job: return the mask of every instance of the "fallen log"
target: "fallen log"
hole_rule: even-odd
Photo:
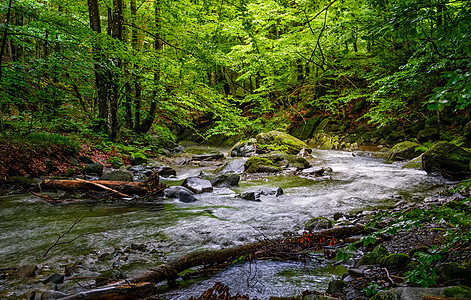
[[[81,190],[86,190],[109,191],[122,197],[129,197],[128,194],[147,195],[153,195],[161,193],[165,188],[165,184],[159,184],[159,179],[157,171],[155,169],[154,171],[145,182],[110,181],[99,180],[93,181],[88,181],[80,179],[72,180],[59,180],[47,179],[43,180],[41,187],[45,189],[53,189],[70,191]]]
[[[81,190],[99,190],[103,191],[104,189],[97,185],[102,185],[109,188],[122,193],[135,194],[142,195],[146,195],[148,191],[148,186],[140,182],[109,181],[100,181],[102,180],[93,181],[93,183],[87,181],[69,180],[59,180],[45,179],[42,184],[41,187],[45,189],[54,189],[70,191]]]
[[[309,245],[304,242],[308,239],[315,241],[321,240],[326,244],[336,239],[341,239],[354,234],[358,234],[363,228],[359,226],[350,226],[348,227],[341,227],[333,228],[317,232],[310,233],[301,237],[295,237],[287,239],[266,240],[225,249],[216,250],[198,251],[153,268],[135,277],[126,280],[127,283],[149,283],[156,284],[162,281],[167,280],[171,282],[175,280],[178,276],[177,274],[193,267],[204,265],[204,266],[220,264],[229,261],[233,261],[241,256],[255,252],[271,246],[276,247],[281,244],[295,244],[311,246],[315,243]],[[64,298],[68,300],[89,299],[93,299],[95,291],[101,295],[103,288],[92,290],[86,292],[87,298],[83,298],[81,293]],[[122,285],[126,282],[122,281],[106,286],[110,288],[118,285]]]
[[[154,293],[155,289],[155,285],[151,283],[146,282],[138,283],[122,283],[117,284],[82,292],[74,295],[61,298],[59,299],[65,300],[88,299],[106,300],[127,299],[139,299],[143,295],[148,295]]]

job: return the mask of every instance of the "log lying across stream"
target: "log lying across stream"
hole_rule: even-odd
[[[173,281],[179,276],[177,274],[190,268],[203,265],[215,265],[234,260],[242,255],[259,251],[271,246],[276,247],[287,244],[301,245],[305,245],[306,238],[312,241],[322,241],[345,238],[359,233],[363,231],[363,227],[359,226],[348,226],[328,229],[323,231],[311,233],[307,235],[285,239],[270,240],[266,240],[219,250],[198,251],[153,268],[133,278],[107,285],[107,286],[75,294],[61,299],[66,300],[91,299],[134,299],[140,292],[141,297],[151,295],[152,291],[150,287],[164,280]]]
[[[154,171],[145,182],[112,181],[96,180],[89,181],[76,178],[75,180],[61,180],[45,179],[40,186],[45,189],[53,189],[69,191],[84,190],[108,191],[123,197],[130,197],[130,195],[138,195],[142,196],[146,195],[150,195],[162,192],[165,187],[165,184],[159,184],[159,176],[157,171]]]

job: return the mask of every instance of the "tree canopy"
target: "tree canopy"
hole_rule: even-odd
[[[85,1],[31,0],[8,0],[0,5],[1,24],[0,129],[23,132],[40,125],[42,130],[88,130],[102,133],[114,141],[124,129],[140,134],[152,131],[170,140],[177,130],[190,128],[202,136],[245,134],[286,127],[291,119],[308,117],[316,113],[342,115],[344,109],[361,100],[367,100],[369,105],[362,118],[380,126],[392,121],[411,122],[417,115],[452,114],[468,109],[471,104],[471,84],[469,78],[471,59],[471,7],[466,0],[334,0],[330,1],[242,0],[227,1],[197,0],[93,0]]]

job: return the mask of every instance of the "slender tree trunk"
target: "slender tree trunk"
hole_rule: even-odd
[[[158,62],[157,65],[157,70],[154,71],[154,89],[152,97],[151,102],[150,108],[147,117],[143,121],[140,130],[141,133],[145,133],[149,131],[154,121],[157,109],[157,100],[159,97],[158,91],[160,83],[160,63]],[[154,0],[155,19],[156,33],[154,43],[154,49],[157,54],[162,50],[163,45],[161,41],[161,30],[160,7],[160,0]],[[160,60],[159,55],[156,56],[159,62]]]
[[[3,78],[2,66],[3,56],[5,51],[8,32],[8,28],[10,20],[11,14],[12,0],[9,0],[8,8],[7,13],[5,26],[4,30],[3,35],[0,52],[0,83],[2,82]],[[3,120],[3,100],[0,100],[0,131],[4,131]]]

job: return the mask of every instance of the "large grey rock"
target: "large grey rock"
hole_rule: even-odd
[[[279,187],[274,187],[276,188],[269,188],[261,189],[254,191],[246,192],[242,194],[241,193],[241,198],[246,200],[255,201],[259,202],[262,195],[268,196],[272,195],[273,196],[278,196],[283,194],[283,190]]]
[[[133,176],[132,172],[123,170],[116,170],[118,171],[113,171],[106,173],[103,174],[100,178],[100,180],[115,181],[123,181],[132,182],[133,180]]]
[[[307,221],[304,226],[306,230],[310,230],[315,231],[332,228],[333,226],[333,222],[330,220],[324,217],[316,217]]]
[[[176,176],[176,170],[168,166],[158,166],[157,169],[159,176],[165,177]]]
[[[336,293],[341,293],[343,292],[343,288],[347,286],[347,283],[341,280],[334,280],[330,281],[328,286],[327,293],[333,294]]]
[[[219,175],[211,181],[211,184],[215,187],[234,187],[238,186],[240,179],[240,175],[236,174],[223,174]]]
[[[186,179],[185,179],[182,185],[190,190],[195,193],[198,194],[206,192],[212,192],[213,190],[213,186],[212,186],[210,181],[208,180],[201,179],[197,177],[190,177]]]
[[[164,190],[164,196],[170,198],[177,198],[182,202],[189,203],[194,202],[197,200],[192,191],[185,187],[181,186],[172,186]]]
[[[233,148],[229,151],[231,157],[250,157],[255,155],[257,149],[256,144],[256,140],[254,139],[250,139],[249,141],[245,142],[240,142],[233,146]]]
[[[232,160],[226,161],[222,169],[219,173],[222,174],[241,174],[244,172],[244,168],[245,160],[243,159],[236,159]]]

